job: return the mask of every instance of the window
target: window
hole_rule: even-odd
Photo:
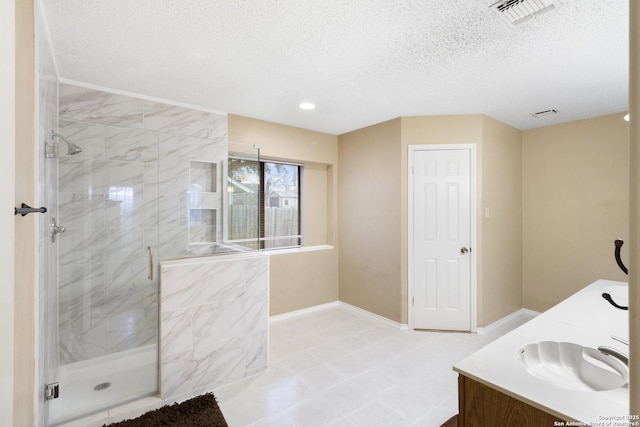
[[[268,249],[301,246],[300,180],[302,169],[302,165],[271,161],[260,161],[237,158],[229,158],[228,177],[229,208],[228,215],[228,241],[254,248],[257,240],[260,249]]]

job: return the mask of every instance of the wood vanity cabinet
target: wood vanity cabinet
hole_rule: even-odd
[[[509,396],[463,375],[459,375],[458,383],[459,399],[459,410],[458,427],[488,427],[503,426],[534,427],[550,427],[564,425],[563,420]]]

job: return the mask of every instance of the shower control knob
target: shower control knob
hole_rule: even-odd
[[[56,219],[52,217],[51,230],[51,239],[52,243],[55,242],[56,238],[57,235],[65,232],[66,228],[63,226],[58,226],[56,223]]]
[[[463,247],[460,249],[460,253],[464,255],[465,254],[469,252],[469,249],[465,247]]]

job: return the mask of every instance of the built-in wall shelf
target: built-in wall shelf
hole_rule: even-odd
[[[189,160],[189,176],[190,192],[203,193],[213,193],[217,192],[217,163],[213,162],[194,160]]]
[[[216,243],[219,239],[218,233],[220,229],[219,221],[221,216],[218,213],[222,204],[221,196],[218,191],[218,164],[214,162],[199,160],[189,160],[189,191],[187,195],[188,211],[188,245],[207,245]]]

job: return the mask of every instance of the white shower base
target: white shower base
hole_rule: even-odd
[[[157,393],[158,386],[157,377],[158,370],[156,345],[149,345],[97,358],[60,366],[58,370],[59,398],[49,401],[48,420],[48,425],[55,425],[110,408],[132,400]],[[93,390],[97,385],[111,383],[108,387],[98,390]]]

